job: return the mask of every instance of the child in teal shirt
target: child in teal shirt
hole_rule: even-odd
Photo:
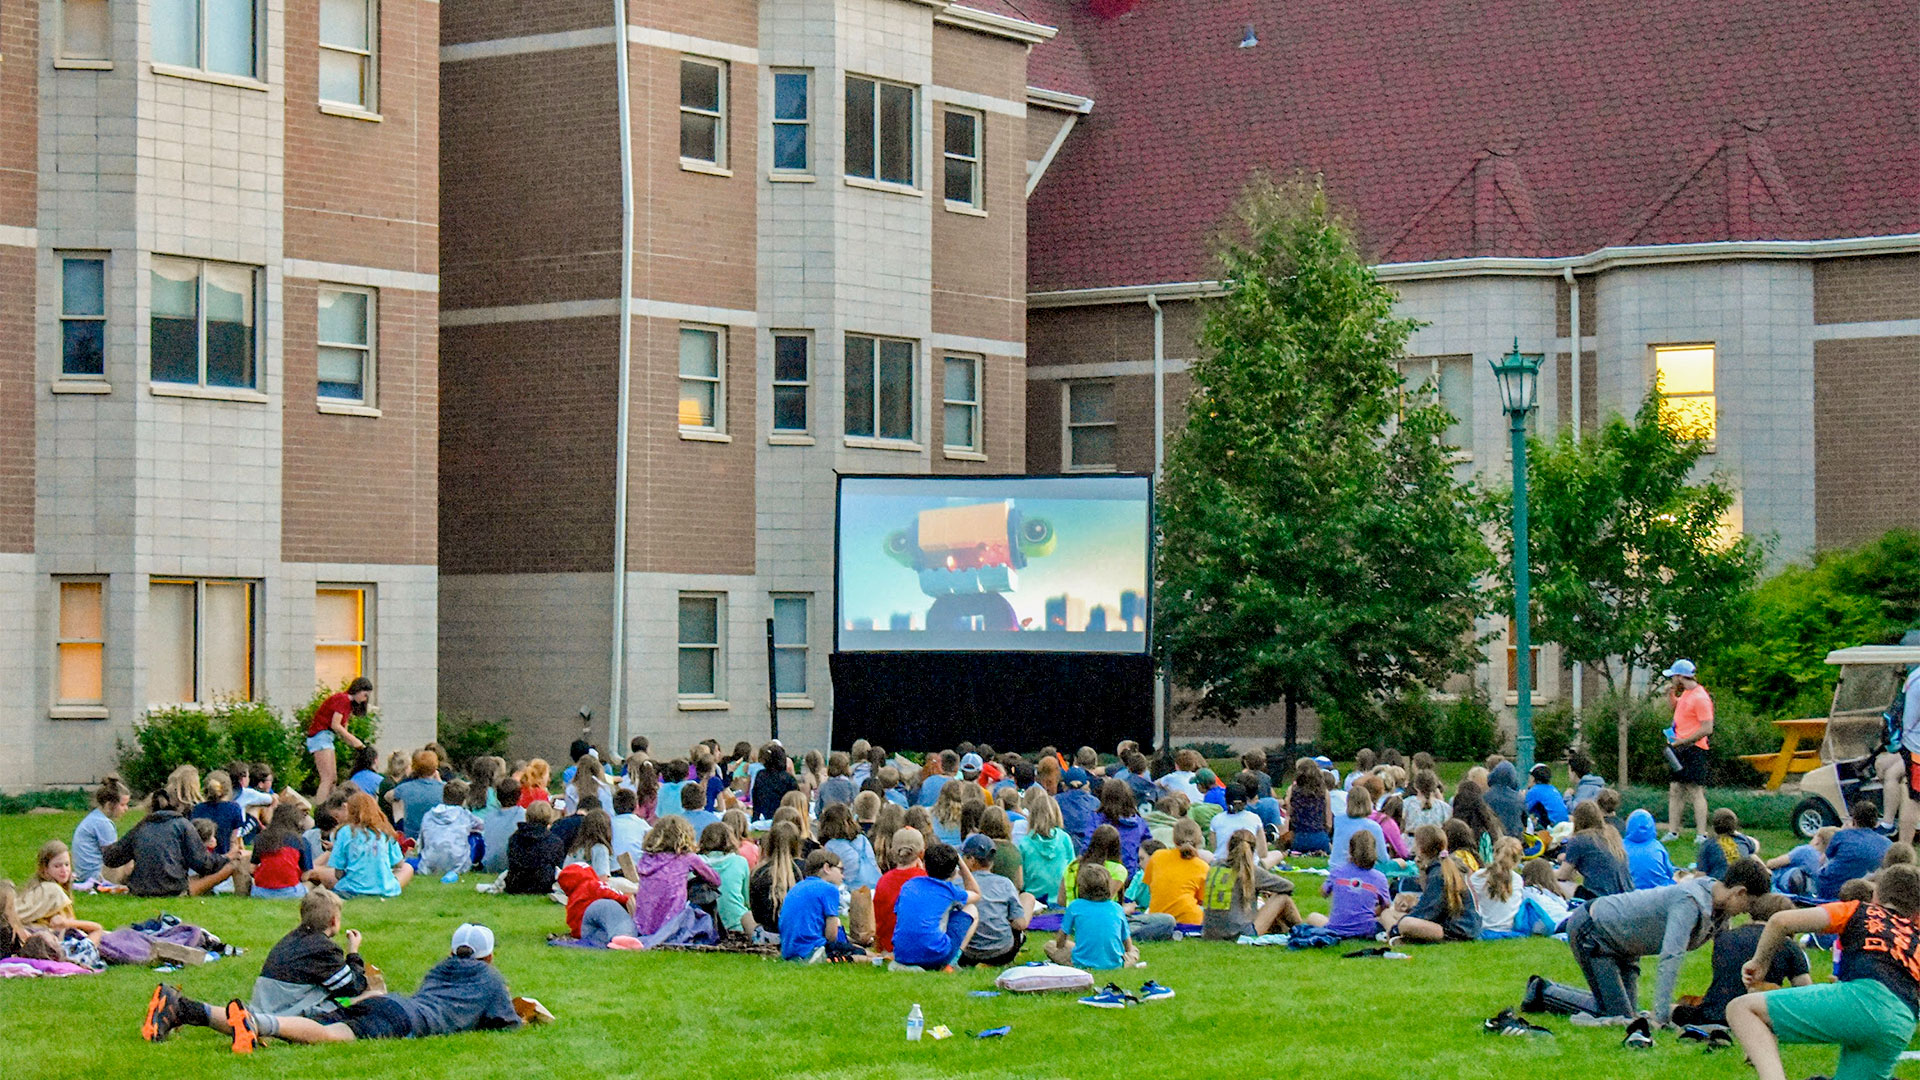
[[[1097,862],[1082,864],[1075,882],[1077,898],[1067,905],[1058,935],[1043,947],[1050,961],[1091,970],[1111,970],[1136,963],[1139,955],[1132,940],[1127,918],[1120,904],[1112,899],[1112,879],[1105,866]]]

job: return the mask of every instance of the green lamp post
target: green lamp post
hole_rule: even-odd
[[[1516,690],[1516,750],[1520,771],[1525,774],[1534,764],[1534,737],[1532,723],[1532,666],[1530,653],[1526,418],[1535,407],[1541,358],[1521,355],[1516,337],[1513,352],[1491,364],[1510,425],[1513,478],[1513,537],[1515,682]]]

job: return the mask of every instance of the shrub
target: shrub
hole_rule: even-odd
[[[84,812],[91,808],[91,791],[77,790],[50,790],[29,792],[18,795],[0,794],[0,815],[23,814],[35,809],[44,808],[65,811]]]
[[[506,756],[511,719],[503,718],[493,721],[476,721],[469,715],[440,713],[437,718],[436,739],[447,752],[455,768],[464,772],[473,759],[484,756]]]
[[[1748,787],[1710,787],[1705,790],[1710,808],[1730,808],[1738,815],[1743,830],[1765,829],[1786,831],[1791,829],[1791,813],[1800,796],[1776,792],[1756,791]],[[1668,790],[1665,785],[1649,786],[1634,784],[1622,790],[1623,803],[1620,815],[1623,819],[1636,809],[1647,809],[1659,823],[1665,824],[1668,810]],[[1692,810],[1687,808],[1682,826],[1692,826]],[[1691,833],[1683,830],[1683,835],[1691,837]]]
[[[1476,689],[1448,705],[1434,750],[1435,756],[1444,760],[1479,760],[1496,750],[1501,742],[1500,729],[1485,694]]]
[[[188,704],[154,712],[135,725],[132,742],[119,741],[120,774],[137,795],[160,788],[173,770],[183,764],[192,764],[204,773],[225,766],[233,760],[264,761],[274,766],[277,782],[298,784],[308,775],[301,726],[290,724],[267,702],[221,701],[208,708]]]
[[[232,760],[268,763],[273,769],[276,788],[305,786],[311,772],[304,742],[304,726],[291,724],[266,703],[236,702],[217,715],[223,722]]]
[[[1204,741],[1186,743],[1180,749],[1191,749],[1201,754],[1205,758],[1212,759],[1236,757],[1229,745],[1223,742],[1213,742]],[[1111,755],[1102,755],[1103,761]]]
[[[1533,719],[1535,742],[1536,761],[1555,762],[1562,760],[1573,745],[1575,738],[1581,731],[1579,715],[1570,702],[1561,701],[1535,713]],[[1586,746],[1591,755],[1593,748],[1590,740]]]

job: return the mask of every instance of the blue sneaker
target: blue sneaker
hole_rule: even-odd
[[[1130,1003],[1128,996],[1110,987],[1078,999],[1080,1004],[1094,1007],[1110,1009],[1123,1009]]]
[[[450,870],[440,878],[441,883],[452,884],[458,883],[460,879],[459,870]]]
[[[1175,997],[1175,991],[1150,979],[1140,987],[1139,998],[1143,1001],[1152,1001],[1169,999]]]

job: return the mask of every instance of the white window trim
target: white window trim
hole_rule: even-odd
[[[241,88],[268,91],[272,88],[266,77],[266,20],[263,0],[250,0],[253,16],[254,72],[249,76],[211,70],[206,66],[208,54],[208,4],[203,0],[198,6],[197,34],[197,65],[184,65],[168,62],[154,61],[149,65],[155,73],[228,85]]]
[[[360,594],[360,639],[356,641],[322,639],[316,626],[314,638],[317,683],[318,650],[323,647],[357,647],[360,651],[360,669],[362,675],[374,680],[378,685],[378,679],[374,677],[375,668],[374,631],[375,601],[376,593],[374,584],[360,583],[315,582],[316,599],[320,592],[356,592]]]
[[[318,312],[319,294],[329,291],[360,294],[367,298],[365,331],[367,342],[364,346],[347,343],[328,342],[319,338],[316,318],[316,396],[323,405],[356,407],[360,410],[372,410],[374,415],[378,415],[377,391],[378,313],[378,289],[322,281],[316,294],[316,317]],[[363,353],[361,373],[361,396],[357,398],[337,398],[318,393],[318,352],[320,348],[356,349]],[[363,411],[350,415],[364,415]]]
[[[873,85],[872,176],[847,172],[844,152],[840,164],[844,179],[848,186],[924,197],[919,166],[921,132],[922,96],[918,85],[855,72],[847,72],[844,76],[839,102],[843,131],[852,125],[845,115],[846,81],[860,80]],[[881,133],[881,87],[890,85],[910,90],[910,104],[908,161],[910,177],[906,182],[882,179],[880,175]]]
[[[109,40],[107,44],[109,55],[97,57],[68,55],[67,50],[66,20],[67,10],[66,0],[55,3],[55,46],[52,64],[57,69],[94,70],[111,70],[114,65],[111,55],[111,21],[112,13],[111,0],[107,0]]]
[[[970,211],[985,216],[984,138],[985,114],[981,111],[948,105],[943,107],[941,149],[942,153],[941,189],[946,210],[963,213]],[[955,154],[948,149],[945,128],[949,117],[957,114],[970,117],[974,122],[972,153],[968,155]],[[967,200],[955,200],[946,195],[946,164],[953,161],[965,161],[970,167],[972,197]]]
[[[1114,429],[1116,460],[1118,455],[1118,424],[1117,415],[1113,420],[1076,423],[1072,420],[1072,408],[1071,397],[1076,386],[1100,384],[1115,388],[1116,382],[1110,379],[1084,379],[1062,381],[1061,416],[1061,460],[1063,473],[1109,473],[1118,471],[1118,462],[1078,466],[1073,460],[1072,432],[1080,428],[1107,427]]]
[[[1649,383],[1650,389],[1658,389],[1660,373],[1660,354],[1664,351],[1706,349],[1711,350],[1713,355],[1713,390],[1706,392],[1661,393],[1662,398],[1687,399],[1707,399],[1713,402],[1715,415],[1713,435],[1705,442],[1705,453],[1717,454],[1720,417],[1718,406],[1718,392],[1720,357],[1718,343],[1714,341],[1694,341],[1690,342],[1663,342],[1648,345]]]
[[[845,354],[847,339],[858,337],[874,342],[872,353],[867,362],[872,366],[873,406],[873,434],[863,435],[848,432],[845,411],[845,393],[841,395],[841,431],[846,447],[921,451],[925,449],[921,441],[926,423],[921,414],[920,383],[923,377],[920,368],[925,352],[917,339],[847,331],[842,335],[843,361],[843,375],[848,359]],[[879,354],[881,344],[888,341],[904,342],[913,349],[909,370],[914,383],[909,387],[910,413],[910,432],[905,438],[880,435],[880,387]]]
[[[805,426],[801,428],[782,428],[776,426],[778,413],[774,393],[769,393],[770,415],[769,423],[770,441],[783,442],[789,445],[801,444],[797,440],[804,439],[807,446],[813,443],[812,435],[814,418],[812,376],[814,369],[814,337],[810,331],[794,330],[776,330],[771,333],[772,349],[770,371],[774,377],[770,380],[771,387],[799,387],[803,395]],[[806,351],[806,377],[800,381],[778,379],[778,341],[783,338],[798,338],[804,343]]]
[[[729,707],[726,697],[727,594],[723,592],[697,591],[681,591],[676,598],[676,695],[680,709],[723,709]],[[710,599],[715,601],[715,643],[690,643],[680,640],[677,625],[679,601],[689,599]],[[713,691],[709,693],[681,692],[678,682],[678,657],[681,651],[691,648],[710,650],[713,657]]]
[[[209,705],[214,703],[203,699],[203,691],[206,683],[205,654],[202,644],[206,609],[205,592],[208,585],[245,585],[249,588],[248,674],[248,700],[258,700],[261,687],[260,663],[262,626],[261,611],[263,581],[258,579],[211,577],[193,577],[159,574],[148,576],[148,589],[157,584],[192,585],[195,590],[195,604],[193,652],[193,683],[197,701],[183,702],[153,702],[150,708],[169,708],[178,706]]]
[[[982,381],[983,377],[984,357],[974,354],[941,351],[942,424],[942,450],[950,459],[962,455],[975,456],[984,461]],[[971,400],[946,398],[945,366],[950,361],[966,362],[973,367],[973,396]],[[970,409],[971,425],[967,443],[956,445],[951,442],[951,435],[945,427],[946,405],[965,405]]]
[[[360,0],[365,5],[368,36],[367,48],[363,49],[325,42],[316,32],[316,51],[341,53],[360,57],[365,65],[363,93],[365,100],[361,102],[342,101],[316,95],[323,112],[333,113],[337,110],[346,110],[343,114],[362,119],[378,119],[380,16],[380,0]]]
[[[781,708],[810,708],[814,706],[810,696],[811,678],[811,662],[812,620],[814,612],[813,593],[778,592],[770,594],[770,614],[774,603],[781,600],[800,600],[805,606],[805,617],[802,624],[805,639],[798,644],[775,642],[774,651],[798,652],[802,658],[802,672],[809,688],[798,693],[776,690],[776,698]]]
[[[108,619],[108,577],[104,575],[60,575],[54,577],[54,613],[53,672],[50,688],[49,716],[55,719],[99,719],[108,716],[105,700],[106,659]],[[71,644],[98,644],[101,650],[102,684],[100,701],[61,701],[60,694],[62,647]],[[60,632],[64,603],[64,586],[69,584],[93,584],[99,586],[101,627],[101,638],[66,638]]]
[[[681,156],[679,160],[683,169],[729,176],[727,145],[729,129],[728,117],[730,64],[724,60],[684,53],[680,58],[682,65],[692,63],[715,68],[717,72],[717,112],[686,105],[684,91],[680,94],[678,108],[679,116],[690,114],[709,117],[716,121],[714,160]]]
[[[727,433],[727,327],[714,325],[682,323],[675,338],[676,347],[684,333],[694,332],[712,335],[715,343],[715,376],[692,376],[681,373],[676,376],[678,381],[695,381],[711,383],[714,387],[714,411],[711,425],[692,425],[679,422],[679,431],[682,437],[699,441],[702,437],[723,436]],[[676,393],[676,420],[678,421],[678,397]],[[709,437],[708,441],[720,441]]]
[[[772,68],[769,87],[777,87],[780,76],[798,76],[805,80],[805,117],[800,119],[783,119],[777,116],[778,94],[776,89],[770,96],[768,110],[771,142],[768,156],[770,176],[785,182],[813,178],[815,157],[812,141],[812,119],[815,112],[813,98],[815,83],[813,68]],[[783,168],[774,163],[778,150],[778,131],[782,127],[799,127],[803,133],[802,141],[807,163],[801,168]]]
[[[256,265],[156,254],[153,259],[196,265],[196,334],[198,369],[197,381],[190,383],[154,379],[152,374],[151,299],[149,294],[148,320],[149,332],[145,374],[151,393],[162,396],[203,397],[212,399],[264,402],[268,400],[261,387],[265,380],[265,341],[264,268]],[[210,264],[245,268],[250,272],[252,281],[254,385],[245,387],[222,387],[207,383],[208,344],[207,323],[207,268]],[[150,288],[152,265],[147,270]]]
[[[1440,354],[1413,356],[1403,356],[1396,365],[1403,374],[1402,396],[1417,392],[1420,386],[1406,387],[1405,382],[1406,364],[1425,363],[1428,369],[1427,378],[1432,381],[1433,388],[1429,398],[1430,402],[1443,404],[1440,387],[1442,360],[1464,359],[1468,370],[1470,404],[1478,404],[1471,400],[1472,375],[1475,369],[1475,361],[1471,354]],[[1471,462],[1474,458],[1472,443],[1476,422],[1472,415],[1464,420],[1468,445],[1457,447],[1450,455],[1450,460],[1457,464]],[[1538,413],[1537,407],[1530,418]]]
[[[74,250],[62,250],[54,253],[60,284],[60,298],[57,321],[62,325],[60,356],[60,369],[57,375],[57,383],[68,385],[56,387],[56,392],[103,392],[97,388],[106,384],[107,376],[105,369],[110,286],[108,271],[109,252]],[[91,260],[101,263],[101,316],[74,316],[66,314],[65,277],[65,263],[70,260]],[[64,327],[66,322],[97,322],[102,324],[102,372],[98,374],[70,373],[65,370],[66,365]],[[73,384],[92,384],[83,388]]]

